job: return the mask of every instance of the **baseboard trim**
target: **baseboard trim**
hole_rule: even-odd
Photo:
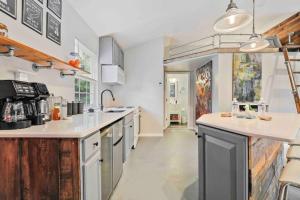
[[[163,133],[150,133],[152,134],[148,133],[150,134],[144,134],[142,133],[138,136],[141,137],[163,137],[164,136]]]

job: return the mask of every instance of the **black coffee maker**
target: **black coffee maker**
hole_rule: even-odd
[[[32,124],[34,117],[37,113],[35,103],[34,104],[35,92],[34,87],[29,83],[25,82],[10,80],[0,80],[0,130],[20,129],[30,127]]]

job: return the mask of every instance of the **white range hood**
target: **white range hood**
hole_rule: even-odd
[[[113,85],[123,85],[125,82],[125,74],[123,69],[117,65],[102,65],[102,83]]]

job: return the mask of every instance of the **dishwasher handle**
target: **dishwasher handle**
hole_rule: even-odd
[[[112,137],[112,127],[110,127],[105,129],[101,131],[100,132],[101,138],[104,137]]]
[[[122,141],[123,137],[123,135],[117,142],[112,145],[115,146],[116,146]]]

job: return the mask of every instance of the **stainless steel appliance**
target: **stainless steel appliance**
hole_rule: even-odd
[[[41,116],[43,123],[47,122],[45,121],[50,121],[50,111],[49,104],[47,100],[49,98],[50,94],[48,90],[46,85],[42,83],[31,83],[35,90],[35,98],[37,110],[38,115]]]
[[[31,126],[31,121],[28,117],[31,113],[27,112],[29,111],[25,109],[24,103],[34,99],[35,95],[35,91],[31,84],[25,82],[10,80],[0,80],[0,113],[1,111],[0,120],[0,130],[17,129],[26,128]]]
[[[113,188],[115,188],[118,183],[118,182],[122,175],[123,169],[123,120],[121,120],[113,124]]]
[[[43,120],[46,121],[50,121],[50,111],[48,101],[41,99],[43,100],[38,101],[37,106],[39,111],[43,117]]]
[[[41,125],[45,123],[45,121],[43,119],[43,115],[41,115],[41,114],[37,108],[37,102],[33,99],[29,100],[25,100],[23,104],[24,104],[24,108],[26,115],[27,118],[31,120],[33,126],[34,125]]]
[[[104,129],[100,131],[101,133],[101,163],[102,161],[101,170],[101,192],[102,200],[108,200],[110,197],[112,193],[113,189],[113,130],[112,126],[109,127]]]

